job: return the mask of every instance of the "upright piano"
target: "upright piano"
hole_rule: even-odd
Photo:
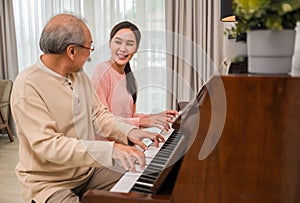
[[[164,182],[159,183],[160,188],[151,189],[146,192],[129,190],[129,192],[117,192],[98,190],[90,190],[85,193],[82,200],[83,203],[107,202],[114,203],[120,202],[124,203],[139,202],[159,203],[206,202],[296,202],[300,202],[300,77],[278,76],[227,75],[229,76],[216,76],[210,79],[200,92],[205,90],[206,94],[198,94],[196,102],[174,127],[176,133],[183,137],[176,148],[179,152],[174,162],[164,170],[169,172],[163,176]]]

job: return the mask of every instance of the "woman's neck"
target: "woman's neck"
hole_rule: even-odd
[[[120,65],[115,62],[111,60],[112,65],[111,65],[115,70],[121,74],[124,74],[125,70],[125,66],[127,65]]]

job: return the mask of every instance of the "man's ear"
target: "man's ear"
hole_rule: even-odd
[[[75,52],[76,54],[75,46],[73,45],[69,45],[66,50],[67,55],[73,60],[74,58]]]

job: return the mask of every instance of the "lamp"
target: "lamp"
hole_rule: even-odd
[[[221,19],[219,19],[223,22],[234,22],[236,21],[236,17],[233,15],[232,4],[232,0],[221,0]]]
[[[243,35],[238,35],[233,37],[230,33],[228,36],[228,41],[226,41],[227,45],[227,54],[233,56],[229,57],[231,62],[230,65],[229,69],[229,73],[239,74],[240,73],[247,73],[247,56],[246,37],[246,33],[241,34]],[[232,0],[221,0],[221,4],[220,19],[223,22],[236,22],[237,20],[236,16],[234,15],[232,5]]]

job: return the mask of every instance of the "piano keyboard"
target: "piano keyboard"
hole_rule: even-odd
[[[122,192],[126,193],[134,191],[132,192],[154,193],[158,189],[159,183],[157,183],[163,170],[167,168],[172,160],[172,158],[174,155],[177,147],[179,146],[182,139],[182,134],[177,132],[172,129],[166,133],[165,131],[161,133],[165,138],[165,142],[159,144],[159,147],[155,147],[154,145],[150,145],[147,151],[144,152],[146,157],[146,165],[145,170],[141,170],[138,164],[136,164],[136,173],[130,172],[126,172],[110,191],[113,192]]]

